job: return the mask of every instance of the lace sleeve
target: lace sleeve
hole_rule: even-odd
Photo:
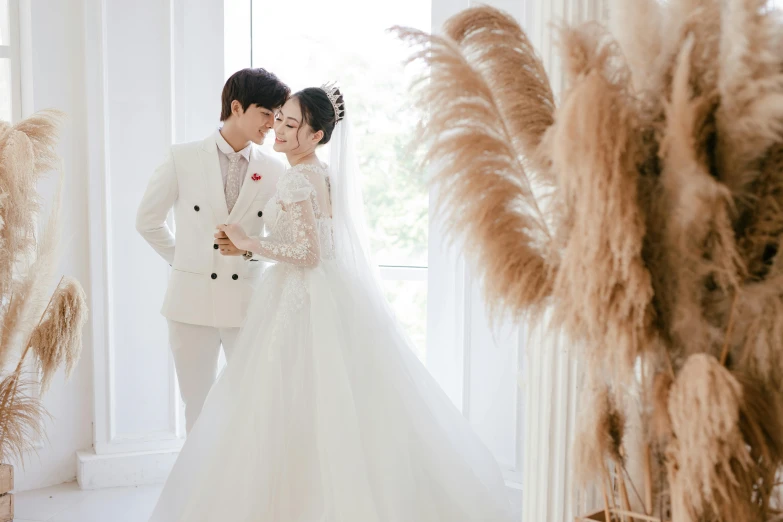
[[[293,176],[279,187],[278,196],[290,218],[290,228],[284,235],[285,239],[253,238],[250,251],[270,260],[308,267],[316,266],[320,260],[320,249],[317,224],[311,196],[314,190],[309,181],[302,175]]]

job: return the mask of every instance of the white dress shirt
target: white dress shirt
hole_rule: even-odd
[[[216,141],[224,191],[225,192],[229,168],[230,164],[229,155],[237,152],[240,156],[239,163],[240,187],[243,185],[249,163],[250,154],[253,142],[249,142],[244,148],[239,151],[234,151],[233,147],[227,142],[218,128],[215,134],[215,141]]]

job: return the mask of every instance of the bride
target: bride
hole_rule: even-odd
[[[170,475],[150,522],[468,522],[512,521],[506,489],[495,460],[411,350],[409,342],[386,303],[368,256],[349,127],[342,92],[330,85],[305,89],[292,96],[275,117],[275,150],[285,153],[292,167],[280,178],[275,195],[262,212],[270,237],[248,237],[238,225],[219,226],[239,249],[249,250],[277,263],[264,274],[253,298],[232,359],[212,389]],[[331,142],[331,169],[319,161],[315,148]]]

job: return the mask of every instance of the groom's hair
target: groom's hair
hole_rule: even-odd
[[[226,121],[232,114],[231,107],[233,100],[239,101],[244,111],[254,104],[272,110],[281,107],[286,101],[290,94],[290,88],[271,73],[262,68],[247,68],[236,72],[227,81],[222,92],[222,105],[220,121]]]

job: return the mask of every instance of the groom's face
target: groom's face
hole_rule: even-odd
[[[246,111],[242,111],[241,106],[237,118],[238,127],[243,133],[246,139],[257,144],[262,144],[266,136],[272,128],[274,124],[274,112],[270,109],[253,104],[248,107]]]

